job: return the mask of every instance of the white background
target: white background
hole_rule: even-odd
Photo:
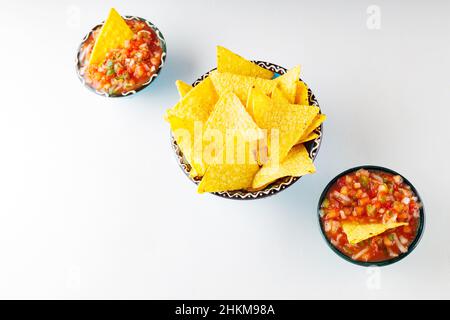
[[[52,1],[17,1],[0,2],[0,298],[344,298],[450,298],[450,219],[449,204],[450,49],[450,1],[443,1]],[[316,94],[323,110],[328,115],[323,143],[316,162],[318,173],[303,178],[291,188],[271,198],[250,202],[226,200],[210,195],[197,195],[195,187],[178,168],[170,145],[168,125],[163,121],[164,110],[174,104],[178,98],[174,81],[180,79],[191,82],[215,65],[215,47],[219,43],[249,58],[270,61],[287,67],[302,64],[302,77]],[[360,164],[377,164],[397,170],[414,183],[424,199],[427,221],[424,237],[413,253],[401,262],[375,271],[353,265],[341,259],[327,247],[319,231],[316,210],[319,195],[329,180],[345,169]],[[89,29],[105,18],[112,5],[122,14],[139,15],[152,21],[161,29],[168,43],[167,63],[160,76],[148,89],[131,98],[105,99],[83,88],[75,75],[74,60],[78,44]],[[372,31],[367,24],[367,8],[373,4],[381,10],[381,29]]]

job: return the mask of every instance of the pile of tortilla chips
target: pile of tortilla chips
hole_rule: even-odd
[[[199,180],[198,193],[242,190],[254,191],[263,189],[270,184],[280,178],[290,176],[298,177],[315,172],[315,168],[303,143],[316,139],[318,135],[315,131],[326,118],[320,111],[318,107],[309,105],[308,88],[300,79],[300,66],[295,67],[277,78],[274,73],[257,65],[222,47],[217,46],[217,70],[212,71],[201,83],[193,87],[179,80],[176,84],[181,100],[166,112],[165,118],[170,124],[173,135],[186,160],[192,168],[190,172],[191,177]]]

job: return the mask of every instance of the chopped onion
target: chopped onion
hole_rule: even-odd
[[[334,191],[333,195],[338,201],[344,204],[349,204],[351,203],[351,199],[347,196],[343,194],[336,191]]]
[[[396,234],[397,233],[393,233],[393,237],[396,244],[399,250],[403,253],[407,252],[407,248],[403,246],[403,245]]]
[[[383,184],[384,182],[382,178],[383,177],[381,177],[378,175],[372,173],[372,175],[371,173],[372,177],[380,183]]]
[[[402,244],[405,245],[409,242],[408,241],[404,236],[400,236],[399,239]]]
[[[410,198],[406,197],[402,199],[402,203],[406,205],[409,205],[410,201]]]
[[[328,232],[331,230],[331,222],[329,221],[325,221],[324,226],[325,231]]]
[[[396,257],[399,255],[395,253],[389,248],[387,248],[387,250],[389,254],[390,257]]]
[[[362,256],[369,251],[369,247],[367,247],[357,253],[353,255],[352,254],[352,259],[356,260],[360,258]]]

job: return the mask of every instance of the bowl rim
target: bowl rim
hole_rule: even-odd
[[[327,244],[338,256],[347,261],[359,266],[368,267],[379,267],[391,265],[405,258],[415,249],[422,238],[425,227],[425,212],[423,200],[417,190],[411,182],[401,174],[391,169],[385,167],[374,165],[362,165],[350,168],[338,174],[326,185],[319,198],[317,209],[318,224],[323,238]],[[397,256],[391,259],[373,262],[367,262],[354,260],[337,249],[326,236],[321,219],[321,205],[329,190],[336,182],[341,177],[347,174],[355,172],[360,169],[365,169],[371,171],[378,171],[401,176],[403,180],[403,182],[409,186],[417,198],[421,206],[419,210],[419,223],[416,234],[414,239],[408,247],[408,251]]]
[[[222,198],[234,200],[254,200],[266,198],[274,195],[288,188],[298,181],[302,177],[282,177],[273,182],[260,191],[249,191],[239,190],[219,192],[211,192],[209,193]],[[170,135],[172,147],[174,151],[177,163],[184,173],[196,186],[200,180],[193,179],[189,174],[190,170],[186,169],[188,164],[183,162],[184,157],[174,138],[171,129],[170,131]],[[319,137],[314,140],[305,143],[309,155],[314,162],[320,149],[322,141],[324,129],[323,123],[315,130],[319,133]],[[252,62],[279,75],[286,73],[288,69],[274,63],[260,60],[252,60]],[[319,107],[319,113],[322,113],[322,111],[317,98],[308,85],[308,100],[309,104]],[[201,81],[207,78],[211,72],[218,68],[214,68],[200,76],[192,83],[192,87],[198,85]],[[301,78],[298,79],[302,81],[306,84]]]
[[[76,74],[83,86],[87,88],[98,95],[109,98],[116,98],[127,97],[135,94],[145,89],[158,77],[161,70],[164,67],[167,54],[167,43],[162,33],[157,26],[148,20],[144,18],[130,15],[122,16],[123,20],[135,20],[144,22],[154,31],[158,38],[160,42],[160,46],[162,49],[161,62],[156,72],[143,84],[139,87],[135,89],[121,93],[114,94],[110,94],[106,92],[102,92],[97,90],[93,88],[88,84],[86,82],[84,78],[80,72],[80,62],[79,58],[80,52],[82,46],[96,29],[102,26],[105,22],[104,20],[100,23],[94,26],[83,38],[78,46],[76,54],[75,63]]]

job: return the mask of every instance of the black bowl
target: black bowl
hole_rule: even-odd
[[[261,190],[257,191],[251,191],[241,190],[218,192],[214,192],[211,194],[225,198],[237,200],[252,200],[264,198],[279,193],[292,185],[302,177],[285,177],[277,180]],[[197,184],[201,181],[193,178],[189,175],[191,167],[184,157],[182,152],[179,147],[172,134],[171,135],[171,143],[175,153],[176,159],[180,167],[189,179]],[[306,149],[311,159],[314,161],[320,148],[323,135],[323,123],[314,131],[320,136],[314,140],[304,143]],[[281,66],[269,62],[259,61],[252,61],[258,65],[279,75],[286,73],[287,69]],[[309,104],[320,108],[318,101],[308,86],[308,96]],[[199,77],[192,85],[194,86],[198,85],[201,81],[208,77],[211,72],[216,69],[213,69]]]
[[[83,85],[95,93],[102,96],[109,97],[123,97],[132,95],[146,88],[156,79],[159,74],[165,63],[167,52],[166,42],[160,30],[152,23],[146,19],[134,16],[124,16],[123,18],[126,20],[135,20],[144,22],[154,31],[158,38],[162,49],[161,61],[160,65],[155,73],[151,76],[149,80],[136,89],[121,93],[110,94],[106,92],[102,92],[96,90],[86,83],[84,78],[80,71],[81,65],[79,57],[81,48],[85,42],[95,30],[103,25],[104,21],[100,24],[95,26],[83,39],[80,44],[78,48],[76,59],[76,69],[77,75]]]
[[[329,182],[323,191],[320,197],[317,209],[319,225],[322,235],[328,245],[337,255],[346,260],[357,265],[368,267],[373,266],[386,266],[392,264],[401,260],[410,254],[415,248],[421,239],[425,225],[425,216],[423,203],[417,191],[410,181],[409,181],[402,175],[390,169],[384,167],[369,165],[365,165],[348,169],[338,175]],[[374,262],[367,262],[354,260],[343,253],[332,244],[326,235],[321,220],[321,205],[325,198],[329,190],[336,182],[339,178],[353,172],[354,172],[360,169],[366,169],[370,171],[378,171],[401,176],[405,184],[409,186],[421,205],[419,212],[420,215],[418,229],[415,238],[409,246],[407,252],[399,254],[397,257],[390,259]]]

